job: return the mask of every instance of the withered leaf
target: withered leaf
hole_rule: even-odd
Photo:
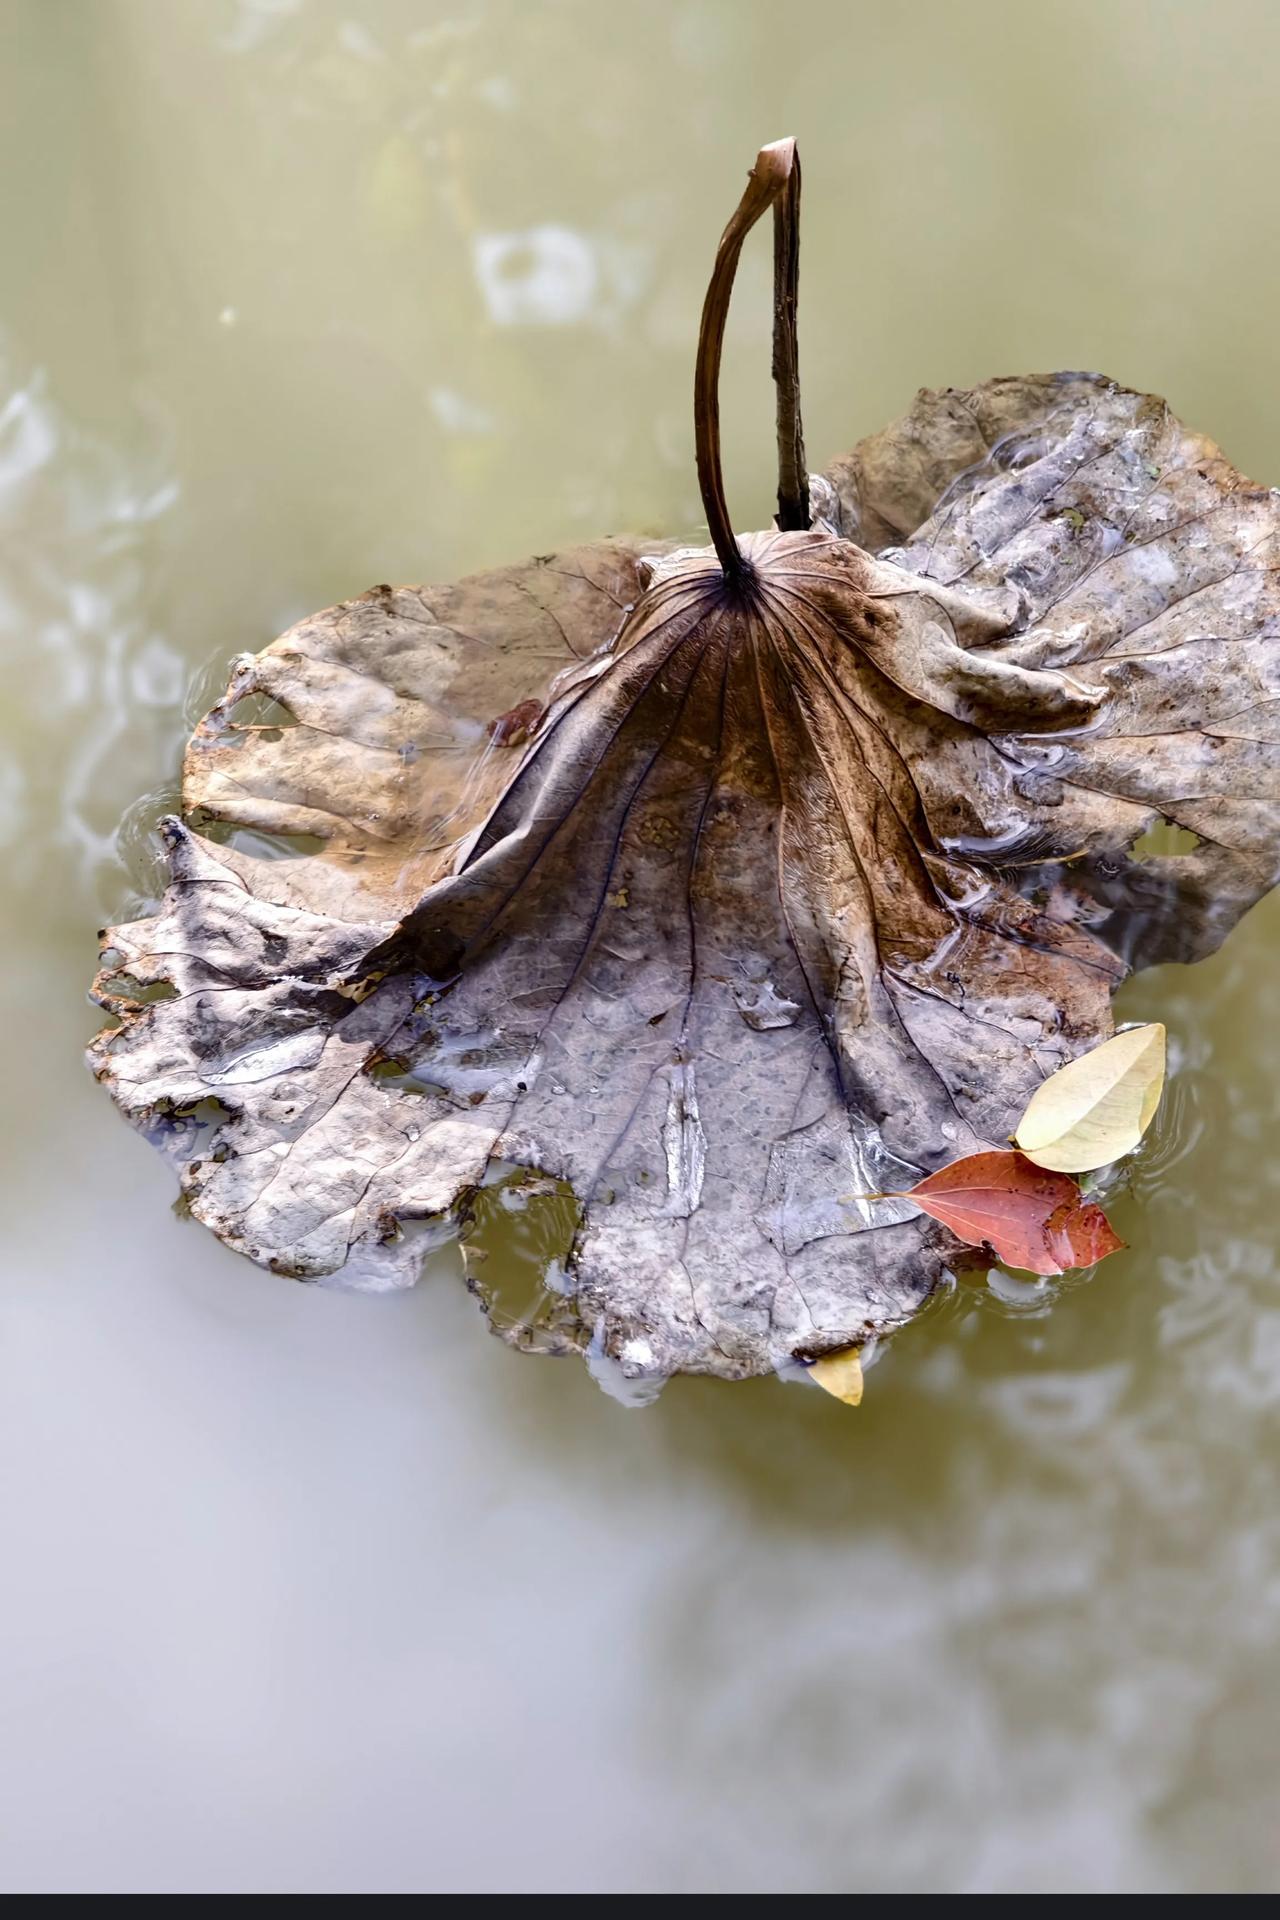
[[[314,618],[235,668],[228,694],[194,736],[183,773],[187,820],[323,840],[321,852],[271,861],[168,822],[171,885],[156,917],[110,932],[97,994],[124,1022],[94,1043],[93,1067],[131,1120],[171,1144],[192,1211],[230,1245],[287,1274],[377,1288],[411,1283],[421,1260],[410,1222],[452,1215],[496,1161],[531,1166],[570,1183],[582,1213],[559,1345],[590,1347],[635,1377],[694,1371],[739,1377],[856,1346],[909,1320],[939,1280],[948,1238],[903,1199],[862,1200],[1008,1138],[1040,1081],[1110,1032],[1109,996],[1130,964],[1207,952],[1276,875],[1277,504],[1155,400],[1084,373],[996,381],[968,393],[921,394],[908,417],[804,485],[795,390],[793,243],[799,171],[786,142],[763,151],[718,254],[697,357],[699,465],[712,548],[615,540],[441,589],[382,589]],[[780,529],[733,538],[720,481],[714,391],[728,291],[746,228],[772,204],[777,219]],[[1128,850],[1161,817],[1200,836],[1192,854],[1140,862]],[[241,726],[235,709],[260,696],[297,721]],[[130,982],[173,990],[143,1006]]]

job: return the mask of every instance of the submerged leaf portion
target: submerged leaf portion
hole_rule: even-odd
[[[174,883],[157,918],[112,933],[99,995],[120,1009],[120,977],[174,988],[95,1043],[94,1068],[135,1123],[179,1142],[190,1207],[230,1244],[282,1272],[376,1287],[408,1284],[421,1259],[413,1222],[451,1216],[499,1161],[569,1182],[582,1215],[555,1337],[653,1379],[684,1369],[737,1377],[855,1347],[909,1319],[939,1280],[948,1239],[903,1200],[859,1197],[908,1187],[932,1169],[1005,1141],[1044,1078],[1109,1034],[1109,994],[1134,959],[1205,952],[1276,874],[1277,499],[1245,482],[1159,402],[1074,374],[933,397],[811,487],[816,528],[743,539],[741,576],[728,581],[714,552],[669,552],[642,571],[637,543],[610,543],[448,589],[381,591],[299,627],[237,673],[188,755],[185,802],[233,828],[323,838],[322,852],[274,861],[169,826]],[[1131,861],[1130,844],[1161,816],[1200,836],[1190,855]],[[236,707],[251,693],[282,705],[298,724],[236,734]],[[198,1149],[170,1121],[211,1098],[220,1104]],[[1062,1218],[1036,1256],[1045,1261],[1094,1230]]]
[[[1040,1166],[1074,1173],[1099,1168],[1135,1149],[1157,1111],[1165,1077],[1165,1028],[1157,1022],[1124,1031],[1056,1072],[1034,1093],[1014,1136],[1021,1151]]]
[[[843,1351],[825,1356],[814,1363],[809,1370],[809,1378],[845,1404],[856,1407],[861,1403],[863,1392],[863,1372],[859,1348],[850,1348]]]

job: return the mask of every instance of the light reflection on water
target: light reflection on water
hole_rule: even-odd
[[[1033,365],[1090,363],[1161,390],[1262,478],[1280,478],[1280,403],[1267,379],[1280,259],[1252,243],[1247,182],[1275,177],[1280,137],[1260,74],[1275,71],[1280,21],[1247,3],[1216,19],[1170,4],[1161,26],[1081,0],[1060,34],[1055,10],[811,8],[805,46],[779,56],[775,9],[726,3],[618,9],[275,0],[102,1],[76,22],[36,1],[8,9],[24,91],[3,118],[24,200],[0,290],[0,626],[6,654],[0,792],[9,930],[6,1255],[0,1340],[7,1718],[0,1876],[11,1886],[1157,1889],[1274,1886],[1280,1614],[1280,1309],[1275,1276],[1279,903],[1259,907],[1213,962],[1143,976],[1121,1011],[1168,1024],[1176,1071],[1160,1130],[1112,1208],[1130,1248],[1087,1282],[1031,1290],[968,1275],[881,1355],[856,1415],[808,1388],[679,1382],[640,1416],[605,1400],[579,1363],[518,1359],[488,1339],[451,1249],[412,1297],[355,1299],[271,1280],[172,1215],[166,1170],[116,1119],[79,1067],[93,927],[154,895],[153,821],[171,807],[180,739],[221,688],[225,663],[311,609],[381,579],[440,578],[622,525],[697,536],[687,405],[691,342],[710,247],[757,144],[793,125],[806,152],[804,359],[811,444],[818,459],[897,412],[915,387]],[[728,477],[743,522],[768,512],[767,278],[763,255],[746,263],[725,366]],[[921,17],[939,50],[921,78]]]

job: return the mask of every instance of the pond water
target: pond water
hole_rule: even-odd
[[[0,390],[0,838],[5,843],[5,1221],[0,1343],[1,1882],[27,1890],[1266,1890],[1280,1882],[1280,1293],[1276,1273],[1280,897],[1260,905],[1212,962],[1142,976],[1120,1012],[1169,1024],[1176,1071],[1164,1129],[1114,1213],[1131,1248],[1075,1288],[966,1283],[881,1355],[857,1414],[810,1390],[679,1381],[643,1413],[604,1398],[580,1365],[518,1358],[491,1338],[447,1259],[401,1298],[342,1296],[268,1277],[174,1214],[168,1170],[117,1118],[81,1067],[95,928],[148,890],[149,826],[174,791],[181,741],[235,652],[378,580],[436,580],[619,527],[698,533],[688,400],[697,315],[714,242],[759,143],[795,131],[807,169],[801,347],[810,456],[819,464],[904,408],[915,388],[1057,365],[1094,367],[1160,393],[1258,479],[1280,481],[1280,386],[1275,377],[1278,12],[1266,4],[851,4],[430,0],[2,0]],[[749,247],[730,330],[723,392],[728,483],[739,526],[764,524],[772,495],[766,244]]]

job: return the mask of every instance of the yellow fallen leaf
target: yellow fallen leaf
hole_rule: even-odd
[[[1051,1075],[1037,1090],[1025,1110],[1014,1137],[1020,1151],[1039,1166],[1068,1173],[1089,1171],[1117,1159],[1135,1148],[1157,1110],[1165,1078],[1165,1027],[1157,1022],[1124,1031]]]
[[[859,1406],[862,1397],[863,1379],[859,1348],[851,1347],[822,1357],[809,1367],[809,1377],[831,1394],[850,1406]]]

